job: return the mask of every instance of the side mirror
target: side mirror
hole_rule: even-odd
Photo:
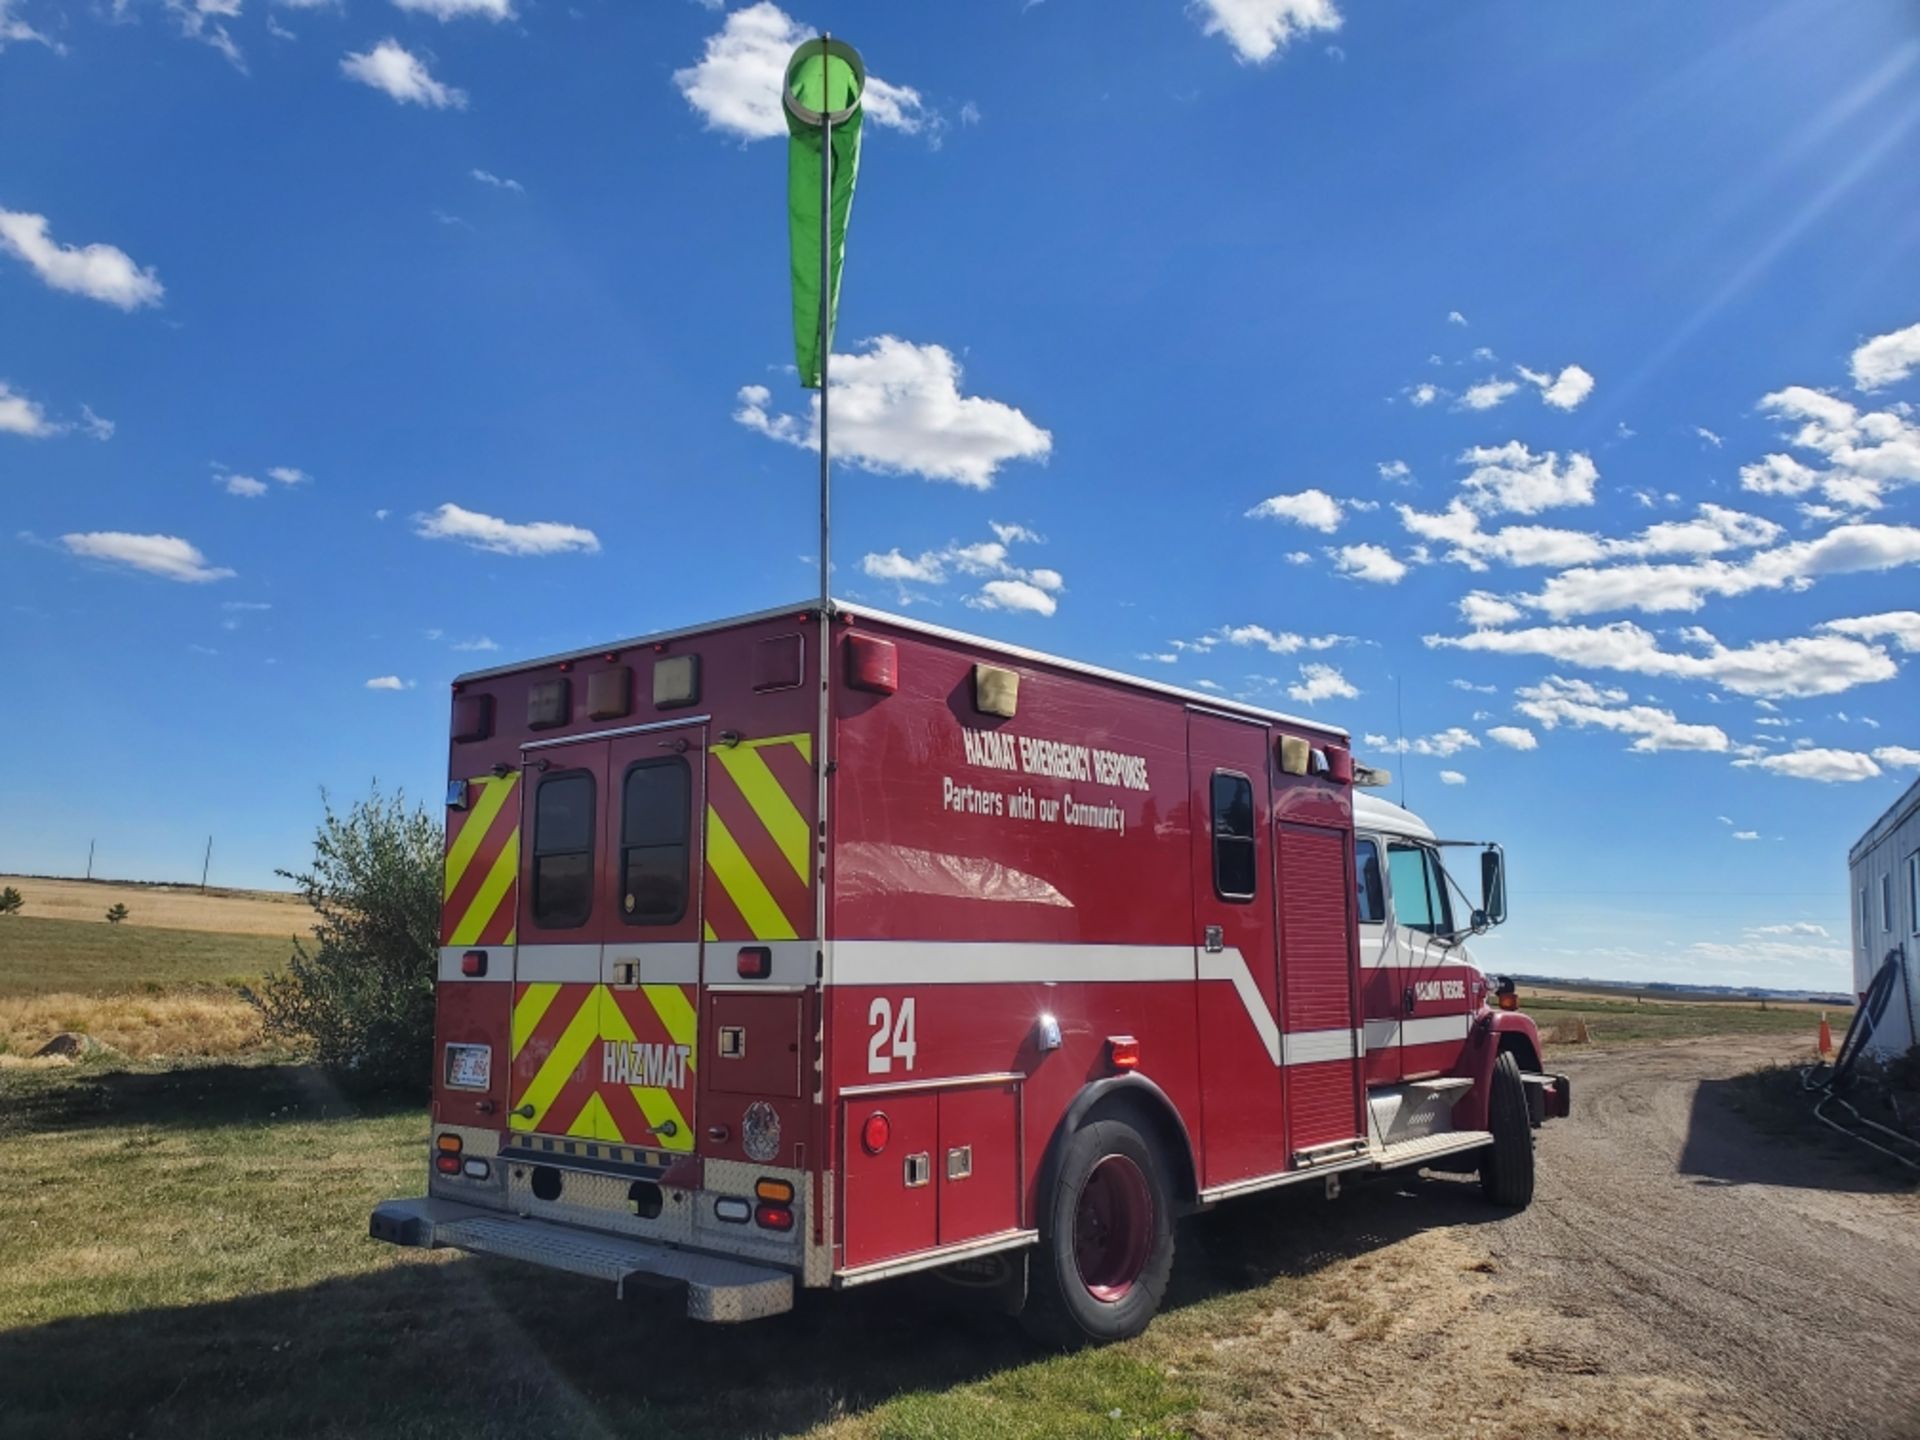
[[[1482,903],[1481,910],[1486,923],[1491,926],[1503,923],[1507,915],[1503,851],[1497,846],[1491,846],[1482,851],[1481,860]]]
[[[1483,933],[1491,927],[1492,923],[1485,909],[1475,909],[1472,913],[1470,923],[1471,932],[1477,935]]]

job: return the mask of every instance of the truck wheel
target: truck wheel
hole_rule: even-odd
[[[1521,1071],[1511,1051],[1498,1054],[1492,1073],[1489,1100],[1489,1128],[1494,1140],[1481,1153],[1480,1175],[1483,1194],[1495,1204],[1514,1209],[1526,1208],[1533,1196],[1535,1171],[1534,1138]]]
[[[1029,1295],[1021,1318],[1030,1335],[1060,1349],[1125,1339],[1143,1332],[1157,1311],[1170,1277],[1174,1247],[1172,1207],[1163,1169],[1149,1142],[1124,1120],[1100,1120],[1078,1129],[1066,1141],[1030,1268]]]

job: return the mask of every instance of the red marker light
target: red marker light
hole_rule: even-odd
[[[766,946],[748,946],[740,948],[737,954],[736,969],[739,977],[749,979],[764,979],[769,977],[771,972],[771,949]]]
[[[890,1122],[884,1112],[876,1111],[869,1115],[862,1127],[861,1144],[869,1155],[878,1155],[884,1150],[890,1139]]]
[[[790,1231],[793,1227],[794,1220],[792,1208],[782,1205],[762,1204],[757,1207],[755,1218],[758,1225],[763,1228],[783,1232]]]
[[[462,1166],[462,1161],[459,1155],[450,1153],[442,1153],[437,1156],[435,1162],[436,1169],[441,1173],[451,1175],[456,1175],[460,1173]]]
[[[461,970],[463,975],[469,977],[482,977],[486,975],[488,958],[486,950],[469,950],[462,955]]]
[[[1138,1040],[1132,1036],[1114,1036],[1107,1039],[1109,1063],[1116,1069],[1127,1070],[1137,1069],[1140,1063],[1140,1049]]]

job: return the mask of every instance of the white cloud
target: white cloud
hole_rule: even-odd
[[[1727,734],[1717,726],[1680,722],[1672,712],[1649,705],[1628,705],[1625,691],[1595,687],[1587,682],[1552,676],[1535,686],[1520,688],[1517,709],[1551,731],[1564,723],[1580,728],[1597,727],[1636,737],[1629,749],[1641,753],[1670,750],[1725,752],[1733,748]]]
[[[1882,746],[1873,750],[1872,757],[1880,763],[1895,768],[1909,768],[1920,767],[1920,749],[1904,746]]]
[[[1714,448],[1721,448],[1724,444],[1723,437],[1709,428],[1696,425],[1693,430],[1697,437]]]
[[[1474,591],[1462,597],[1456,605],[1463,620],[1476,629],[1495,627],[1519,620],[1524,613],[1521,608],[1511,602],[1486,592]]]
[[[291,486],[309,482],[312,477],[301,469],[285,466],[276,466],[271,468],[267,472],[272,479],[284,485]]]
[[[1448,682],[1452,688],[1470,693],[1487,694],[1497,694],[1500,688],[1494,684],[1477,684],[1463,678],[1455,677]]]
[[[1875,337],[1862,344],[1851,355],[1850,366],[1856,389],[1872,391],[1903,380],[1920,366],[1920,322],[1897,331]]]
[[[1017,610],[1049,616],[1057,612],[1057,592],[1064,590],[1064,579],[1058,571],[1045,567],[1025,568],[1011,562],[1009,546],[1014,543],[1043,543],[1033,531],[1018,524],[991,524],[999,539],[968,544],[953,542],[942,548],[908,556],[897,547],[863,556],[862,569],[868,576],[899,585],[901,604],[910,604],[915,598],[908,585],[943,585],[955,574],[985,581],[964,603],[980,609]]]
[[[1337,570],[1342,574],[1351,578],[1376,583],[1391,584],[1398,583],[1408,572],[1408,567],[1396,558],[1384,547],[1373,544],[1357,544],[1341,547],[1332,553]]]
[[[1831,938],[1829,933],[1823,926],[1809,922],[1792,922],[1751,927],[1745,932],[1750,935],[1798,935],[1822,938]]]
[[[457,652],[496,652],[500,648],[497,642],[486,636],[482,636],[471,639],[454,643],[451,648]]]
[[[443,503],[433,513],[416,516],[415,534],[428,539],[457,541],[479,550],[510,556],[548,555],[575,552],[597,553],[601,547],[596,535],[589,529],[552,521],[516,523],[466,509],[451,503]]]
[[[1338,668],[1322,663],[1308,662],[1299,667],[1301,679],[1287,688],[1287,694],[1293,701],[1310,705],[1329,698],[1356,698],[1360,692],[1349,682]]]
[[[232,569],[210,566],[201,551],[185,540],[174,536],[117,532],[87,532],[62,535],[62,542],[70,553],[82,557],[119,565],[180,583],[203,583],[234,577]]]
[[[1459,771],[1450,769],[1443,769],[1438,772],[1438,777],[1443,784],[1456,786],[1467,784],[1467,777]]]
[[[1459,456],[1461,463],[1474,467],[1461,485],[1463,497],[1469,506],[1484,513],[1510,512],[1530,515],[1552,507],[1592,505],[1598,472],[1588,455],[1575,452],[1562,464],[1558,452],[1549,451],[1537,456],[1524,444],[1514,440],[1501,447],[1472,447]]]
[[[1734,831],[1731,838],[1736,841],[1745,842],[1757,841],[1760,837],[1758,832],[1750,830]]]
[[[1428,647],[1543,657],[1588,668],[1710,683],[1746,696],[1799,697],[1839,693],[1855,686],[1891,679],[1899,667],[1882,647],[1836,635],[1804,636],[1727,648],[1706,631],[1694,627],[1681,633],[1693,651],[1665,651],[1652,633],[1627,620],[1600,626],[1557,626],[1479,630],[1458,637],[1426,636]]]
[[[1493,531],[1482,530],[1480,516],[1457,498],[1442,512],[1421,512],[1406,504],[1396,506],[1404,528],[1424,539],[1448,545],[1446,560],[1480,572],[1495,563],[1518,567],[1565,567],[1587,565],[1600,559],[1679,555],[1702,555],[1769,544],[1781,535],[1781,528],[1770,520],[1712,504],[1703,504],[1691,520],[1658,522],[1625,539],[1609,538],[1578,530],[1532,525],[1509,525]]]
[[[1461,408],[1477,411],[1482,411],[1495,408],[1519,389],[1517,382],[1491,377],[1469,387],[1462,395],[1458,403]]]
[[[1329,32],[1339,29],[1343,19],[1332,0],[1193,0],[1197,9],[1205,16],[1203,28],[1205,35],[1223,35],[1242,62],[1265,63],[1292,42],[1311,32]]]
[[[1816,485],[1831,503],[1856,510],[1880,508],[1887,490],[1920,484],[1920,424],[1914,423],[1911,407],[1901,403],[1883,410],[1863,412],[1847,401],[1805,386],[1790,386],[1762,397],[1759,408],[1775,418],[1800,424],[1786,437],[1792,447],[1812,452],[1826,462],[1825,470],[1813,470],[1789,457],[1774,455],[1741,471],[1742,487],[1768,494],[1800,494]]]
[[[1578,407],[1591,393],[1595,385],[1594,377],[1582,367],[1576,364],[1564,367],[1557,376],[1550,373],[1533,371],[1524,366],[1516,366],[1516,370],[1525,380],[1539,389],[1543,403],[1554,408],[1570,411]]]
[[[218,52],[242,74],[248,73],[242,50],[221,21],[237,17],[241,11],[241,0],[166,0],[166,8],[173,15],[184,37],[206,44]],[[114,13],[117,19],[122,7],[116,4]]]
[[[423,61],[408,51],[392,38],[387,38],[366,53],[351,52],[340,61],[340,69],[345,76],[387,94],[398,103],[415,104],[434,109],[464,109],[467,103],[466,92],[438,81],[431,75]]]
[[[82,416],[80,426],[92,438],[104,442],[111,439],[116,432],[117,426],[115,422],[97,415],[88,405],[81,405]]]
[[[404,681],[396,675],[387,675],[367,679],[363,688],[374,691],[401,691],[413,688],[414,681]]]
[[[470,170],[470,177],[481,184],[523,195],[526,187],[516,179],[496,175],[484,169],[476,168]]]
[[[1294,494],[1281,494],[1270,497],[1245,512],[1248,518],[1270,518],[1286,520],[1329,534],[1338,529],[1342,521],[1342,503],[1322,490],[1313,488]]]
[[[978,594],[969,598],[968,602],[977,608],[1022,611],[1051,617],[1057,611],[1057,599],[1040,586],[1025,580],[1009,579],[996,579],[985,582]]]
[[[469,16],[483,18],[496,22],[516,18],[510,0],[391,0],[395,6],[404,11],[427,15],[442,22]]]
[[[35,29],[25,21],[11,16],[12,0],[0,0],[0,52],[10,44],[31,42],[42,44],[58,54],[65,54],[65,47],[42,32]]]
[[[1402,481],[1410,479],[1412,473],[1409,465],[1402,459],[1395,459],[1377,463],[1378,474],[1382,479],[1390,481]]]
[[[1829,748],[1810,747],[1775,755],[1749,757],[1734,762],[1736,766],[1756,768],[1792,778],[1831,783],[1858,782],[1878,777],[1882,772],[1872,757],[1863,753]]]
[[[1441,393],[1434,384],[1423,382],[1412,387],[1409,393],[1410,403],[1417,407],[1423,408],[1433,403]]]
[[[1879,572],[1920,562],[1920,527],[1858,522],[1839,526],[1817,538],[1758,551],[1740,562],[1709,558],[1688,564],[1647,564],[1571,569],[1548,580],[1539,594],[1523,597],[1524,602],[1557,618],[1631,608],[1650,613],[1701,608],[1709,597],[1732,597],[1758,590],[1806,589],[1820,576]]]
[[[48,419],[42,406],[25,395],[15,391],[4,381],[0,381],[0,432],[31,438],[45,438],[62,433],[63,428]]]
[[[1824,631],[1850,635],[1869,640],[1884,637],[1891,638],[1902,651],[1920,653],[1920,611],[1907,610],[1886,612],[1866,616],[1838,619],[1821,623],[1817,628]]]
[[[991,488],[999,467],[1014,460],[1045,460],[1052,448],[1052,436],[1010,404],[959,393],[963,370],[950,352],[938,344],[921,345],[884,335],[868,341],[865,352],[831,357],[834,457],[880,474],[914,474],[979,489]],[[770,413],[772,394],[766,386],[750,385],[739,390],[735,421],[768,437],[803,448],[818,449],[818,399],[811,395],[809,417]]]
[[[142,268],[115,245],[97,243],[73,247],[52,240],[46,216],[0,209],[0,252],[9,253],[27,264],[45,284],[56,290],[77,294],[130,311],[142,306],[159,304],[165,290],[152,267]]]
[[[1504,725],[1491,727],[1486,733],[1488,738],[1500,745],[1518,751],[1532,751],[1538,748],[1537,738],[1530,729],[1519,726]]]
[[[236,473],[230,473],[216,477],[227,494],[242,498],[254,499],[264,495],[269,487],[263,482],[248,475]]]
[[[1448,312],[1447,319],[1448,323],[1464,327],[1470,324],[1463,313],[1456,309]]]
[[[1372,748],[1402,754],[1410,753],[1433,758],[1448,758],[1464,750],[1481,748],[1479,739],[1463,727],[1455,726],[1427,737],[1418,737],[1412,740],[1396,740],[1384,735],[1368,733],[1364,738],[1367,745]]]
[[[781,99],[786,65],[797,45],[818,35],[818,30],[793,20],[769,0],[763,0],[728,14],[721,30],[708,38],[699,62],[674,72],[673,82],[708,127],[751,141],[785,136],[787,132]],[[927,132],[935,136],[944,125],[940,116],[926,106],[918,91],[869,75],[863,99],[864,121],[912,134]]]

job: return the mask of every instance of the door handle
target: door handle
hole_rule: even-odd
[[[1412,1015],[1416,1008],[1417,1002],[1415,988],[1410,985],[1403,988],[1403,1012],[1407,1015]]]
[[[1204,930],[1204,948],[1207,953],[1221,953],[1224,949],[1224,936],[1223,927],[1219,925],[1207,925]]]

